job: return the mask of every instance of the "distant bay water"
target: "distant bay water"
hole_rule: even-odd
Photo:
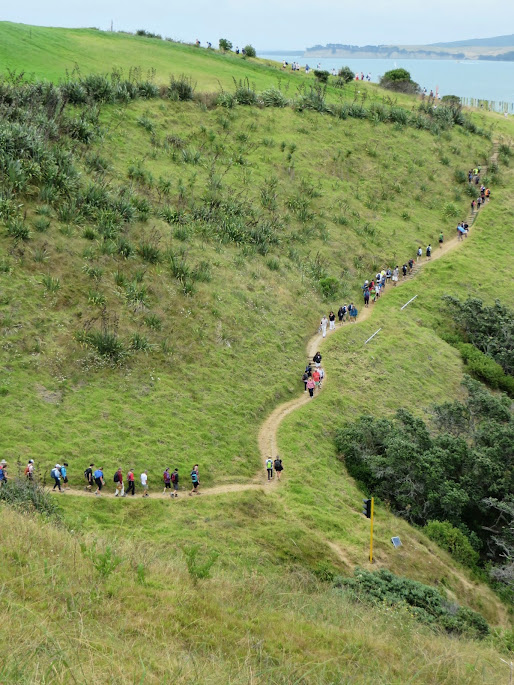
[[[514,62],[488,61],[429,60],[415,59],[371,59],[319,58],[300,54],[276,55],[259,53],[259,57],[280,62],[285,59],[288,63],[297,62],[303,67],[307,64],[313,69],[320,63],[322,69],[330,71],[334,68],[338,70],[346,64],[356,73],[371,74],[371,82],[378,82],[380,76],[392,68],[405,68],[410,72],[412,79],[428,91],[438,88],[441,95],[456,95],[467,100],[486,100],[494,104],[494,109],[514,113]]]

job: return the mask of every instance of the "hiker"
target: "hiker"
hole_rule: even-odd
[[[123,480],[122,471],[121,467],[119,467],[114,476],[114,481],[116,485],[115,494],[115,498],[119,496],[123,497],[125,496]]]
[[[309,376],[307,372],[305,371],[302,376],[302,381],[304,384],[304,392],[307,392],[307,383]]]
[[[370,293],[370,292],[368,288],[367,287],[364,291],[364,305],[367,309],[369,305]]]
[[[85,490],[91,491],[93,483],[93,471],[94,463],[91,463],[86,469],[84,472],[84,476],[86,480],[86,483]]]
[[[475,200],[472,200],[471,203],[471,214],[473,215],[475,211]]]
[[[309,378],[312,374],[312,367],[310,361],[305,368],[305,372]]]
[[[394,269],[392,277],[393,285],[396,286],[398,281],[399,275],[399,269],[397,264],[396,267]]]
[[[488,201],[490,198],[490,194],[491,192],[489,188],[486,188],[485,191],[485,196]]]
[[[179,481],[179,475],[178,470],[179,469],[175,468],[171,475],[171,481],[173,485],[173,487],[174,493],[170,493],[170,497],[175,497],[176,498],[178,497]]]
[[[171,489],[171,479],[170,468],[168,467],[164,470],[163,475],[163,482],[164,484],[163,495],[165,494],[167,489]]]
[[[192,489],[189,493],[190,497],[194,493],[199,494],[198,490],[199,482],[199,477],[197,469],[197,465],[194,466],[191,472]]]
[[[421,246],[419,246],[417,252],[417,257],[416,262],[417,260],[418,262],[422,255],[422,250]]]
[[[323,316],[320,323],[320,329],[319,329],[322,333],[322,337],[325,338],[326,336],[326,332],[328,320],[324,314]]]
[[[315,384],[315,385],[319,390],[320,382],[320,375],[319,370],[317,367],[312,374],[312,379],[314,380]]]
[[[431,253],[432,251],[431,244],[429,244],[426,249],[426,254],[427,260],[430,260],[431,258]]]
[[[33,481],[34,475],[34,460],[30,459],[25,469],[24,474],[25,475],[27,480],[29,481]]]
[[[140,478],[141,484],[143,489],[143,493],[142,497],[148,497],[148,477],[147,472],[146,470],[141,473]]]
[[[414,261],[411,257],[408,262],[409,272],[410,273],[412,271],[414,263]]]
[[[350,314],[350,318],[353,323],[355,323],[357,318],[358,312],[357,308],[353,304],[349,305],[351,306]]]
[[[346,313],[346,307],[345,305],[341,305],[338,311],[338,318],[341,325],[343,324]]]
[[[405,279],[407,275],[407,270],[408,268],[406,263],[404,263],[402,267],[403,280],[404,279]]]
[[[63,482],[63,489],[70,489],[64,486],[68,484],[67,470],[68,464],[67,462],[63,462],[63,464],[60,469],[62,481]]]
[[[281,473],[283,470],[282,461],[279,457],[278,455],[277,455],[274,461],[274,466],[278,481],[281,477]]]
[[[307,382],[307,386],[306,386],[310,396],[312,398],[314,394],[314,389],[316,386],[315,382],[311,376]]]
[[[442,230],[439,235],[439,240],[438,240],[440,248],[442,248],[444,240],[444,236]]]
[[[316,367],[319,367],[321,363],[322,357],[321,353],[318,350],[313,357],[313,362],[315,363]]]
[[[128,484],[127,493],[130,493],[133,497],[135,494],[135,482],[134,469],[130,469],[128,472],[127,477]]]
[[[61,485],[61,473],[60,468],[61,468],[59,464],[56,464],[54,468],[51,471],[51,477],[54,479],[55,483],[52,489],[54,491],[57,487],[61,493],[62,492]]]
[[[319,388],[321,389],[323,378],[324,380],[324,371],[322,367],[320,367],[319,370],[320,379],[319,384]]]
[[[329,315],[329,330],[335,330],[335,315],[333,311],[331,311]]]
[[[273,478],[273,460],[269,456],[266,461],[267,479],[270,480]]]
[[[101,491],[104,484],[105,484],[104,479],[103,469],[100,467],[94,472],[94,480],[97,486],[97,491],[96,489],[95,495],[97,496],[101,495]]]
[[[0,486],[6,485],[7,481],[7,462],[3,459],[0,463]]]

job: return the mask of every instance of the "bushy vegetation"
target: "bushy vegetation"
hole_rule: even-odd
[[[398,411],[394,420],[365,416],[337,431],[336,444],[351,475],[361,482],[366,490],[391,506],[392,510],[413,523],[424,525],[434,520],[447,521],[479,545],[482,560],[492,559],[497,563],[503,563],[504,547],[501,542],[511,523],[497,516],[496,507],[491,505],[491,498],[506,503],[510,501],[513,485],[514,423],[510,401],[504,396],[492,395],[477,382],[468,378],[463,383],[468,395],[460,402],[447,402],[434,408],[436,434],[432,434],[425,422],[403,409]]]
[[[408,94],[415,94],[419,92],[419,85],[412,80],[409,72],[402,68],[398,68],[389,71],[380,77],[380,84],[382,87],[396,92]]]
[[[468,634],[475,637],[484,638],[489,632],[489,626],[480,614],[469,609],[461,607],[449,601],[435,589],[412,580],[396,576],[386,569],[375,572],[357,569],[353,578],[342,580],[341,586],[351,589],[359,600],[394,606],[404,606],[409,608],[409,613],[423,623],[444,628],[448,633]]]

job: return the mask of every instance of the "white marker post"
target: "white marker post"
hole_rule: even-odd
[[[417,295],[412,298],[405,304],[401,307],[401,311],[402,310],[406,307],[414,300],[417,298]]]
[[[371,337],[366,340],[364,344],[366,344],[376,336],[382,329],[383,328],[379,328]]]

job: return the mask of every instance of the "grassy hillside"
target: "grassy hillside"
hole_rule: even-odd
[[[211,97],[183,103],[159,97],[125,103],[70,105],[62,112],[50,94],[41,110],[51,123],[2,107],[0,270],[0,400],[3,415],[2,452],[12,473],[30,457],[45,481],[54,462],[68,461],[71,486],[82,487],[82,472],[91,460],[104,467],[110,491],[115,468],[148,469],[151,494],[159,491],[164,466],[179,467],[184,489],[192,463],[199,462],[203,487],[250,482],[263,470],[257,437],[262,422],[274,407],[301,394],[306,342],[316,331],[321,314],[353,300],[360,307],[362,281],[383,266],[401,264],[431,241],[435,251],[440,230],[452,238],[456,221],[467,216],[470,199],[460,173],[490,158],[494,141],[463,126],[439,127],[435,117],[408,124],[354,112],[346,118],[295,107],[217,106]],[[345,328],[322,344],[327,381],[319,398],[288,416],[277,435],[286,473],[280,486],[175,501],[102,499],[69,493],[58,499],[61,527],[2,508],[5,531],[0,574],[8,599],[1,610],[15,651],[0,666],[1,682],[119,682],[306,683],[351,682],[493,683],[505,676],[499,657],[508,657],[510,613],[493,591],[419,532],[381,506],[376,510],[375,565],[439,588],[445,598],[481,612],[493,628],[486,641],[448,635],[419,624],[408,610],[364,606],[336,580],[367,564],[369,522],[360,514],[362,494],[336,458],[333,435],[341,421],[371,410],[386,416],[402,406],[427,416],[432,403],[460,395],[463,369],[459,356],[437,334],[445,320],[441,295],[475,293],[490,301],[509,288],[513,266],[511,233],[513,173],[505,157],[498,171],[488,173],[494,197],[475,223],[467,241],[379,300],[369,320]],[[38,40],[129,41],[131,61],[162,74],[185,72],[199,82],[199,90],[216,89],[213,75],[226,68],[226,86],[248,74],[249,63],[188,47],[127,36],[32,27]],[[184,550],[193,545],[218,554],[210,579],[197,582],[187,570]],[[20,27],[4,24],[0,30],[13,33],[10,53],[17,69],[28,68],[36,57],[19,42]],[[508,145],[512,139],[511,122],[490,113],[474,120]],[[19,139],[37,147],[37,162],[6,157]],[[64,48],[39,73],[51,79],[65,72]],[[275,84],[276,72],[255,64],[257,90]],[[115,345],[116,354],[104,355],[98,341]],[[393,550],[390,536],[401,535],[403,548]],[[369,347],[362,343],[380,326],[382,331]],[[164,55],[173,55],[178,67],[167,70]],[[419,298],[402,313],[398,308],[416,293]],[[111,569],[109,546],[121,560]],[[89,42],[88,59],[101,54]],[[409,113],[417,103],[401,97]]]

